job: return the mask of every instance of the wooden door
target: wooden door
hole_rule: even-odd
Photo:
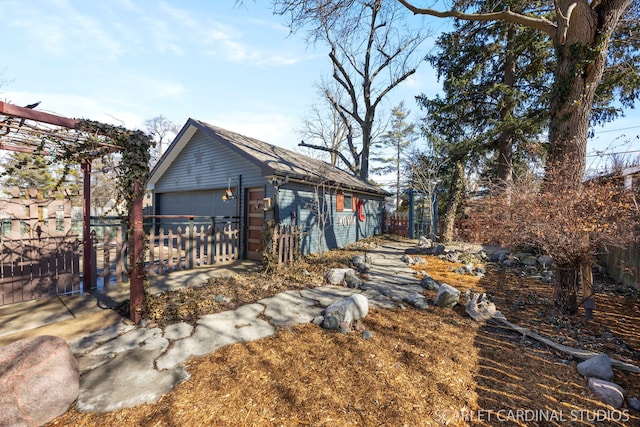
[[[246,190],[246,222],[247,226],[246,241],[246,255],[248,259],[261,261],[263,248],[262,241],[264,222],[264,210],[263,208],[264,188],[252,188]]]

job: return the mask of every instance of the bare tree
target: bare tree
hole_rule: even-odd
[[[154,145],[151,149],[151,154],[150,167],[153,168],[163,154],[165,148],[165,144],[169,143],[171,138],[175,137],[179,131],[180,127],[176,124],[167,119],[164,115],[159,115],[145,121],[145,125],[147,132],[151,135]]]
[[[321,151],[329,153],[331,166],[338,166],[338,160],[355,174],[357,169],[354,169],[351,161],[345,156],[341,152],[342,147],[347,138],[347,135],[353,134],[354,130],[352,122],[348,117],[334,109],[325,94],[329,89],[331,82],[322,81],[318,86],[319,94],[323,102],[312,105],[311,110],[308,115],[304,118],[302,127],[297,131],[303,139],[300,145],[304,147],[314,147],[319,146],[324,147]],[[310,144],[308,141],[315,142]]]
[[[373,142],[378,107],[391,91],[414,74],[421,59],[416,51],[426,37],[422,31],[408,27],[404,9],[394,2],[378,0],[332,0],[321,2],[310,0],[274,0],[275,13],[289,16],[292,32],[305,27],[309,29],[308,38],[313,41],[327,44],[330,49],[329,56],[333,69],[332,77],[337,84],[337,91],[326,90],[325,95],[333,108],[346,124],[352,122],[359,128],[359,139],[353,131],[346,134],[346,150],[352,159],[351,171],[364,180],[368,179],[370,150]],[[336,153],[332,147],[303,145]]]

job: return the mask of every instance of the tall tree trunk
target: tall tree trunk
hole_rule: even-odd
[[[503,78],[503,83],[506,88],[500,111],[500,118],[503,123],[511,121],[515,104],[513,93],[513,89],[515,85],[515,76],[516,58],[512,51],[512,42],[515,35],[515,25],[510,23],[507,33],[506,55],[503,69],[504,73]],[[502,129],[498,139],[498,176],[499,184],[504,190],[508,192],[513,183],[513,130],[510,125],[507,129]]]
[[[557,3],[564,16],[570,16],[570,22],[559,26],[556,44],[557,64],[551,108],[551,116],[549,134],[550,150],[547,166],[547,177],[556,192],[560,188],[579,188],[585,174],[587,137],[595,93],[603,75],[607,57],[610,37],[616,27],[621,15],[628,7],[630,0],[615,0],[604,2],[592,9],[587,1],[559,0]]]
[[[370,146],[371,140],[371,133],[372,125],[367,125],[362,127],[362,150],[360,156],[361,161],[360,166],[360,178],[364,181],[368,181],[369,165]]]
[[[440,238],[440,242],[446,244],[453,241],[454,233],[454,228],[457,212],[463,198],[464,192],[464,167],[463,162],[459,161],[454,164],[454,171],[448,194],[448,198],[445,210],[442,216],[442,229]]]
[[[578,293],[580,286],[580,265],[571,264],[567,265],[558,265],[556,268],[556,282],[554,288],[554,297],[555,305],[562,314],[569,315],[575,315],[578,310]]]
[[[557,64],[551,108],[551,116],[549,132],[550,151],[545,174],[545,189],[553,194],[559,191],[580,189],[585,174],[587,139],[594,98],[605,68],[610,38],[622,14],[629,6],[631,0],[613,0],[604,2],[592,9],[587,1],[559,0],[557,3],[564,16],[570,16],[569,22],[565,26],[559,26],[556,43]],[[586,265],[584,260],[576,260],[572,265],[558,266],[555,293],[555,303],[563,314],[576,314],[578,307],[577,294],[582,285],[582,271]],[[572,13],[567,12],[573,7]]]

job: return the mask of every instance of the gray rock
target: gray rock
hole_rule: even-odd
[[[537,260],[534,256],[530,255],[528,255],[521,258],[520,257],[520,261],[523,265],[530,266],[536,266],[538,265],[538,261]]]
[[[137,405],[154,403],[164,395],[168,393],[178,384],[185,381],[189,378],[189,374],[182,365],[170,370],[160,372],[154,368],[154,361],[165,351],[161,348],[155,348],[149,349],[140,347],[117,354],[112,361],[84,374],[81,379],[81,390],[75,408],[80,412],[110,412]],[[153,383],[153,387],[148,386]]]
[[[74,354],[83,353],[93,349],[99,345],[115,338],[136,328],[134,325],[126,325],[123,323],[117,323],[106,328],[68,342]]]
[[[335,285],[343,285],[344,283],[345,275],[349,272],[355,275],[355,271],[351,268],[332,268],[326,273],[325,278],[326,282]]]
[[[324,316],[320,324],[321,327],[325,329],[335,330],[339,328],[340,324],[336,316],[328,315],[328,316]]]
[[[632,397],[627,400],[627,401],[629,408],[634,410],[638,412],[640,412],[640,400],[634,397]]]
[[[362,284],[362,280],[359,279],[353,271],[347,271],[344,276],[344,282],[347,287],[353,289],[358,289],[360,288]]]
[[[366,257],[365,255],[355,255],[352,259],[352,265],[356,267],[357,268],[359,268],[359,266],[367,262]]]
[[[610,381],[614,378],[614,373],[612,369],[611,360],[606,354],[600,354],[578,364],[577,368],[580,374],[588,378],[598,378],[606,381]]]
[[[507,258],[500,262],[505,266],[508,267],[513,267],[516,263],[515,259]]]
[[[61,338],[52,336],[40,336],[20,340],[0,348],[0,426],[36,426],[45,424],[67,411],[72,403],[78,398],[80,387],[80,376],[78,363],[66,341]]]
[[[441,284],[434,279],[428,276],[426,276],[420,281],[420,286],[428,290],[432,290],[437,291]]]
[[[322,315],[326,317],[331,316],[335,317],[339,323],[344,323],[349,324],[354,321],[364,318],[368,313],[368,300],[364,295],[358,294],[354,294],[349,297],[336,301],[323,310]]]
[[[401,258],[401,261],[409,265],[413,265],[415,262],[414,258],[407,254],[403,254]]]
[[[371,257],[369,257],[365,255],[357,255],[353,257],[351,262],[354,267],[361,271],[367,271],[371,269],[370,265],[372,261]]]
[[[412,293],[407,295],[402,300],[413,306],[418,309],[424,310],[430,308],[427,299],[423,295],[416,293]]]
[[[626,392],[622,387],[614,383],[597,378],[589,378],[588,386],[596,396],[599,399],[603,402],[617,409],[621,407],[625,400]]]
[[[494,262],[498,262],[502,263],[505,259],[509,258],[510,252],[511,251],[505,250],[496,250],[492,255],[490,259],[490,260]]]
[[[446,249],[445,245],[440,244],[433,247],[433,254],[437,256],[445,253]]]
[[[428,263],[426,259],[424,257],[420,256],[416,256],[414,259],[414,264],[418,266],[423,266],[427,264]]]
[[[425,247],[432,247],[433,245],[433,241],[424,236],[420,236],[419,241],[419,245]]]
[[[526,257],[528,256],[532,256],[530,253],[526,252],[517,252],[513,254],[513,258],[516,258],[517,260],[521,260]]]
[[[460,258],[461,254],[459,252],[455,251],[453,252],[451,252],[444,255],[444,259],[447,261],[454,263],[456,263],[460,262]]]
[[[552,267],[553,265],[553,258],[547,255],[539,255],[537,259],[538,264],[544,269],[548,269]]]
[[[443,283],[439,288],[436,296],[434,301],[434,305],[444,308],[452,308],[458,303],[460,295],[460,291],[452,286]]]
[[[220,303],[227,303],[231,302],[231,298],[227,297],[223,295],[217,295],[215,298],[215,302]]]
[[[284,326],[307,323],[320,313],[321,308],[316,305],[315,301],[301,296],[300,292],[295,290],[289,290],[257,302],[265,307],[263,314],[273,326]]]

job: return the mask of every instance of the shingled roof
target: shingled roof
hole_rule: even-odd
[[[249,137],[194,119],[190,118],[183,128],[182,133],[192,125],[198,129],[254,163],[261,168],[263,177],[272,175],[314,183],[326,182],[347,189],[366,192],[385,196],[390,194],[381,188],[360,179],[323,161],[316,159]],[[152,176],[158,172],[162,175],[163,171],[156,170],[166,161],[165,157],[173,148],[175,141],[152,172]],[[181,138],[180,134],[176,138],[176,142]],[[169,165],[165,165],[160,169],[164,169]]]

